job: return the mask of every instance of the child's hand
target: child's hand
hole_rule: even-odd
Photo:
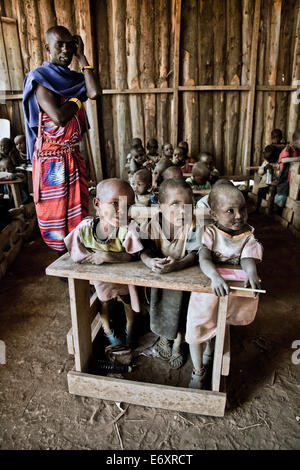
[[[218,274],[215,274],[211,279],[211,287],[213,291],[213,293],[217,296],[224,296],[229,294],[229,287],[228,285],[222,276]]]
[[[258,273],[252,273],[247,275],[247,278],[245,282],[244,287],[249,287],[249,284],[252,289],[261,289],[261,282],[257,274]]]
[[[173,271],[176,270],[176,266],[178,262],[179,261],[174,258],[173,258],[170,256],[166,257],[168,258],[161,259],[161,261],[157,266],[157,271],[155,272],[158,272],[162,274],[164,273],[168,273]]]
[[[85,258],[85,261],[89,262],[93,264],[99,265],[103,264],[106,260],[106,257],[107,253],[105,252],[97,251],[99,252],[92,253]]]

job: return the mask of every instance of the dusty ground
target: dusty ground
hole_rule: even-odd
[[[73,367],[72,357],[67,355],[66,334],[71,325],[66,284],[56,278],[45,276],[45,268],[55,259],[55,255],[37,238],[25,247],[1,284],[0,301],[0,339],[6,342],[7,363],[0,366],[0,449],[93,449],[120,450],[122,446],[128,450],[263,449],[300,449],[300,365],[292,364],[292,342],[300,339],[300,258],[299,241],[272,220],[261,215],[249,220],[256,228],[257,236],[265,246],[264,262],[259,269],[268,295],[261,295],[259,311],[254,322],[246,327],[231,327],[232,360],[230,376],[227,382],[228,406],[224,419],[172,412],[139,406],[120,404],[126,411],[115,426],[111,423],[120,413],[116,403],[72,396],[67,391],[66,373]],[[173,383],[177,380],[182,384],[186,381],[191,367],[189,362],[181,371],[169,373],[164,364],[156,358],[145,367],[146,373],[152,369],[153,377],[162,383]]]

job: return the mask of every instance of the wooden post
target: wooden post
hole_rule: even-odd
[[[125,3],[121,0],[112,0],[112,15],[113,37],[115,72],[115,79],[116,87],[122,89],[127,87],[127,83],[126,78],[127,74],[126,67],[125,20],[126,16],[125,7]],[[130,128],[128,112],[127,96],[117,95],[116,98],[116,114],[117,126],[118,148],[118,156],[120,173],[121,175],[126,161],[126,156],[129,149],[130,141]]]
[[[154,5],[152,0],[150,0],[141,2],[140,27],[141,31],[140,42],[139,59],[140,77],[141,87],[151,89],[155,87],[154,78],[154,69],[155,65],[153,43],[154,45]],[[145,94],[143,98],[144,112],[145,140],[145,146],[149,138],[156,137],[156,99],[154,94]]]
[[[243,0],[242,25],[242,62],[241,85],[247,85],[249,81],[250,73],[251,40],[253,29],[254,3],[252,0]],[[244,131],[246,122],[248,97],[248,92],[240,93],[240,100],[239,123],[237,149],[235,165],[235,173],[239,174],[243,174],[242,163],[242,159],[245,137]]]
[[[297,3],[297,10],[295,10],[295,18],[294,41],[294,48],[292,70],[292,83],[297,87],[297,91],[291,93],[289,107],[287,125],[287,138],[290,143],[292,140],[292,135],[295,130],[298,126],[299,114],[300,84],[299,79],[300,81],[300,1],[298,0]]]
[[[41,65],[43,61],[43,56],[42,43],[40,31],[40,27],[39,16],[38,11],[37,0],[27,0],[24,2],[25,6],[25,14],[27,25],[28,43],[29,47],[30,65],[30,70]]]
[[[228,84],[240,85],[241,63],[241,38],[240,19],[236,17],[240,12],[240,2],[236,0],[232,0],[226,4],[227,47],[226,74]],[[234,169],[235,159],[237,148],[237,141],[239,118],[239,105],[240,97],[238,92],[228,92],[226,95],[226,111],[225,134],[225,144],[224,149],[225,171],[226,174],[234,174]]]
[[[242,164],[242,170],[243,174],[249,172],[246,167],[250,166],[251,152],[252,139],[253,123],[254,107],[255,95],[256,75],[257,63],[257,50],[259,30],[260,16],[261,0],[256,0],[255,3],[253,29],[251,49],[250,68],[250,73],[249,80],[251,89],[248,94],[247,113],[246,120],[245,139],[244,152]]]
[[[109,23],[108,19],[109,7],[103,1],[93,6],[92,15],[94,19],[94,40],[97,46],[97,52],[98,72],[102,90],[112,88],[111,79],[113,75],[111,72],[111,62],[113,59],[112,47],[109,39]],[[113,100],[111,96],[102,94],[101,105],[101,133],[101,137],[103,144],[105,159],[103,159],[103,165],[105,162],[105,168],[102,169],[106,177],[113,177],[116,173],[116,158],[114,134],[114,125]]]
[[[48,59],[48,55],[46,50],[44,46],[45,42],[45,34],[48,29],[53,26],[56,26],[57,22],[56,21],[56,17],[54,7],[54,2],[50,0],[38,0],[38,10],[40,22],[40,33],[42,44],[42,48],[43,58],[46,62]]]
[[[260,165],[262,161],[263,140],[264,126],[264,92],[261,91],[257,91],[255,97],[255,111],[253,129],[253,160],[252,164],[255,166]],[[264,69],[265,53],[266,35],[267,33],[265,23],[261,17],[260,26],[260,36],[258,44],[258,54],[257,75],[257,79],[256,81],[258,85],[262,85],[264,82]]]
[[[282,0],[274,0],[271,16],[270,34],[270,38],[269,59],[267,72],[268,78],[268,85],[276,85],[277,73],[277,68],[279,49],[280,28],[281,22],[281,12]],[[266,145],[271,143],[271,132],[274,127],[275,113],[275,92],[268,92],[265,97],[266,110],[265,134],[264,139]]]
[[[196,46],[195,48],[195,31],[197,34],[197,19],[198,13],[197,4],[198,4],[197,0],[193,0],[184,6],[182,13],[182,28],[185,32],[182,38],[181,50],[183,51],[182,56],[183,84],[189,86],[193,86],[197,84],[197,67],[198,51]],[[188,142],[189,145],[190,155],[197,156],[199,149],[199,122],[198,93],[192,92],[184,92],[182,99],[183,112],[182,113],[182,118],[179,122],[179,127],[182,127],[182,139]]]
[[[169,57],[170,49],[169,13],[169,0],[159,0],[157,10],[155,10],[156,16],[155,24],[156,30],[155,34],[156,40],[157,60],[155,62],[159,64],[159,77],[157,86],[161,88],[168,88]],[[169,141],[169,97],[167,93],[164,93],[157,96],[157,139],[160,146]]]
[[[90,128],[87,132],[86,136],[88,149],[91,154],[93,162],[91,166],[94,173],[95,184],[103,179],[99,133],[99,128],[97,108],[97,100],[88,100],[85,106],[87,117],[90,124]],[[94,50],[92,37],[91,16],[90,5],[89,1],[83,0],[74,0],[74,6],[76,14],[76,33],[82,37],[85,49],[85,54],[89,63],[94,66],[96,57]]]
[[[179,74],[180,45],[180,37],[181,15],[181,0],[172,0],[176,2],[173,5],[172,13],[173,29],[174,47],[173,70],[173,97],[171,119],[171,142],[175,147],[178,142],[178,107],[179,103],[178,96]]]
[[[198,22],[197,41],[199,45],[198,50],[198,67],[199,85],[211,85],[213,82],[213,74],[214,54],[213,49],[214,43],[213,32],[213,28],[207,26],[211,21],[213,14],[213,5],[211,1],[207,2],[202,0],[198,4]],[[207,92],[202,92],[199,97],[199,150],[211,152],[213,151],[213,97],[211,93]]]
[[[138,43],[139,39],[138,34],[138,29],[137,29],[140,17],[140,2],[137,0],[127,0],[126,9],[127,14],[126,29],[127,59],[127,81],[130,89],[135,89],[140,88],[139,79],[138,56]],[[129,104],[131,119],[131,132],[132,138],[138,137],[144,141],[144,122],[143,115],[144,111],[142,103],[142,97],[138,95],[130,95],[129,100]]]
[[[23,0],[12,0],[12,4],[15,11],[18,24],[19,36],[21,51],[23,63],[24,71],[25,75],[29,72],[30,68],[30,59],[28,43],[27,25],[27,21],[23,19],[25,19],[25,8]]]
[[[224,85],[225,81],[225,66],[224,62],[225,52],[226,12],[226,3],[218,0],[213,0],[213,21],[214,43],[214,77],[213,77],[215,85]],[[224,107],[225,101],[224,92],[220,91],[221,92],[214,92],[213,97],[213,150],[216,160],[216,166],[221,173],[224,173],[223,144],[224,146]]]

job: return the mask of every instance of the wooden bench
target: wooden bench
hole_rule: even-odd
[[[22,179],[16,179],[14,180],[10,180],[0,181],[0,185],[6,185],[10,187],[11,189],[14,202],[16,208],[18,208],[22,205],[22,201],[20,189],[20,184],[24,183]]]
[[[85,263],[79,264],[72,261],[69,255],[65,254],[49,266],[46,270],[47,275],[63,277],[68,278],[75,366],[74,370],[69,371],[67,376],[69,393],[77,395],[166,409],[198,414],[217,416],[223,416],[225,411],[226,393],[220,391],[221,374],[228,375],[230,359],[229,338],[225,339],[228,296],[220,298],[218,313],[218,320],[212,378],[212,390],[197,390],[180,387],[169,386],[94,375],[88,373],[88,367],[92,354],[92,335],[90,310],[98,311],[94,299],[90,301],[90,281],[102,281],[148,287],[158,287],[176,290],[200,292],[211,292],[210,281],[200,270],[198,266],[192,267],[186,270],[162,275],[151,272],[141,261],[118,264],[106,264],[99,266]],[[252,291],[234,290],[229,295],[249,296],[254,297]],[[243,283],[231,282],[237,287],[241,287]],[[224,340],[226,347],[224,350]]]

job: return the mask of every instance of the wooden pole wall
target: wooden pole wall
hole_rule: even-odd
[[[88,59],[97,67],[103,92],[101,106],[89,103],[87,107],[92,131],[91,142],[98,178],[103,172],[100,155],[99,129],[103,152],[102,159],[105,163],[105,176],[120,175],[133,137],[141,137],[145,144],[150,137],[156,137],[160,145],[170,140],[174,146],[181,139],[189,141],[191,155],[197,155],[199,151],[211,151],[215,155],[217,166],[222,173],[244,172],[247,165],[261,162],[261,149],[268,143],[271,129],[279,126],[290,140],[299,120],[299,105],[293,102],[292,95],[297,96],[292,83],[299,79],[299,0],[261,0],[260,19],[258,30],[257,57],[253,59],[254,10],[258,0],[146,0],[0,0],[0,13],[17,19],[25,73],[42,63],[46,56],[43,44],[45,31],[55,24],[64,24],[73,34],[78,33],[84,37]]]

